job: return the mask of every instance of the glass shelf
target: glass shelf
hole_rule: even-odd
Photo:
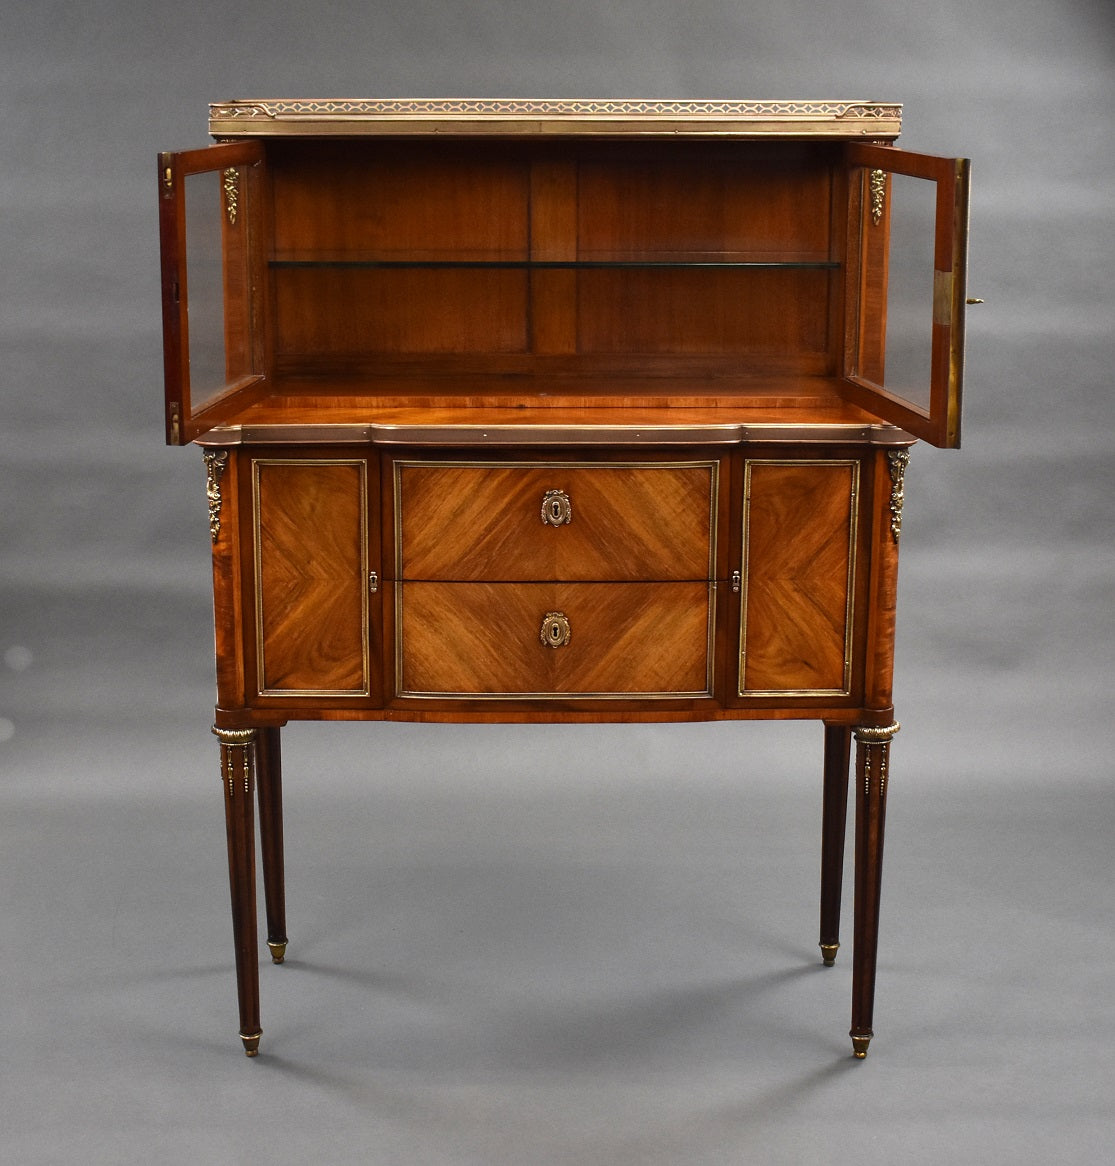
[[[470,256],[454,258],[437,257],[389,258],[380,256],[340,255],[279,255],[269,259],[269,267],[278,270],[306,269],[387,270],[539,270],[714,269],[839,270],[839,261],[815,258],[788,259],[727,257],[713,253],[680,253],[675,256],[615,256],[569,259],[542,259],[523,257]]]

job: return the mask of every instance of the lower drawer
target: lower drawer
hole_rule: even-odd
[[[619,698],[641,697],[662,698],[711,696],[712,682],[713,587],[707,583],[472,583],[404,582],[395,587],[396,696],[407,697],[502,699]]]

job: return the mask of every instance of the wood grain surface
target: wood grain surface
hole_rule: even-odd
[[[396,467],[397,576],[404,579],[521,581],[572,580],[708,580],[711,575],[717,481],[717,463],[595,466],[557,462],[548,465],[400,463]],[[562,490],[571,503],[571,521],[559,526],[546,525],[541,516],[543,499],[549,490]]]
[[[366,462],[360,461],[292,461],[257,459],[253,461],[256,577],[258,682],[260,692],[364,693],[368,690]]]
[[[748,464],[745,524],[745,572],[740,691],[841,693],[848,690],[855,532],[858,462],[753,462]]]
[[[709,691],[710,589],[705,583],[537,583],[533,584],[412,582],[398,585],[397,693],[404,694],[559,697],[563,695],[703,695]],[[546,614],[560,610],[568,619],[572,633],[568,645],[555,648],[542,643],[540,634]]]

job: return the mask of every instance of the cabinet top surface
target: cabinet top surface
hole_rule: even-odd
[[[901,129],[901,104],[860,101],[636,100],[526,99],[253,99],[222,102],[210,105],[209,131],[216,137],[309,135],[378,136],[451,134],[465,136],[632,136],[752,138],[773,137],[811,138],[894,139]]]

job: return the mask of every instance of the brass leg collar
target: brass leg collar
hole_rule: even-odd
[[[246,746],[254,742],[257,730],[253,728],[243,729],[228,729],[212,726],[211,731],[218,739],[222,745],[231,746]]]
[[[856,740],[867,745],[889,743],[899,731],[901,727],[900,723],[895,722],[888,726],[860,726],[853,729]]]

